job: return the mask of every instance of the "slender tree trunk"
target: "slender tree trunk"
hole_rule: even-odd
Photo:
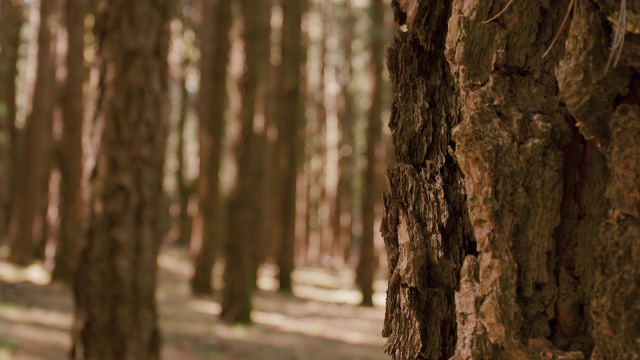
[[[382,91],[383,52],[384,44],[384,6],[382,0],[374,0],[371,5],[372,26],[371,35],[371,57],[372,61],[371,68],[373,82],[371,100],[371,106],[369,110],[369,120],[367,128],[367,146],[366,153],[367,163],[364,176],[364,190],[362,200],[362,220],[363,228],[359,262],[357,272],[357,281],[363,294],[362,305],[373,306],[373,284],[374,276],[377,265],[374,250],[374,229],[376,201],[379,197],[379,176],[376,170],[379,159],[380,161],[379,151],[381,135]]]
[[[185,246],[190,246],[192,223],[192,219],[189,213],[189,205],[191,197],[194,193],[195,187],[192,183],[187,180],[186,167],[186,160],[188,155],[186,149],[185,134],[187,115],[189,111],[190,96],[187,87],[187,81],[185,71],[188,61],[184,62],[182,71],[181,88],[181,103],[178,127],[178,137],[179,135],[177,155],[178,159],[178,167],[176,171],[177,183],[179,194],[179,205],[180,209],[179,218],[179,234],[178,243]]]
[[[14,187],[12,174],[14,170],[13,155],[16,140],[14,136],[15,130],[16,102],[16,82],[18,55],[18,49],[20,45],[20,30],[23,20],[21,12],[21,7],[10,1],[0,1],[0,8],[0,242],[4,242],[8,236],[8,232]]]
[[[81,188],[83,151],[82,140],[83,108],[83,83],[85,70],[84,65],[84,19],[87,9],[87,0],[66,0],[66,20],[68,36],[67,63],[67,74],[63,108],[63,132],[60,144],[60,158],[59,165],[62,177],[61,190],[60,217],[60,232],[55,254],[55,265],[53,277],[68,282],[72,280],[76,265],[81,239],[83,224]]]
[[[640,150],[637,140],[640,136],[639,43],[637,35],[627,32],[623,49],[620,38],[638,9],[624,1],[570,2],[530,2],[439,1],[433,2],[394,2],[396,20],[407,28],[398,35],[387,56],[393,86],[392,131],[398,165],[389,168],[383,227],[391,274],[383,335],[389,338],[385,351],[397,359],[529,359],[541,357],[571,359],[625,359],[640,355],[638,287],[640,253],[635,250],[640,236]]]
[[[268,44],[261,37],[269,23],[262,20],[269,14],[270,5],[267,1],[256,2],[252,0],[243,0],[241,4],[243,24],[243,36],[245,48],[245,70],[241,79],[240,94],[242,106],[240,111],[241,127],[240,138],[235,150],[238,164],[238,177],[229,199],[229,239],[234,239],[226,243],[226,252],[225,287],[223,293],[221,320],[233,323],[247,323],[251,321],[251,292],[255,284],[255,264],[256,254],[255,245],[259,243],[261,218],[262,182],[260,171],[263,164],[261,160],[264,142],[259,138],[263,136],[264,126],[260,127],[256,122],[256,108],[259,85],[262,84],[265,69],[261,64],[262,57],[268,55]]]
[[[169,3],[161,0],[137,0],[133,2],[118,0],[108,2],[98,15],[98,24],[103,24],[97,31],[101,46],[98,53],[102,71],[100,87],[102,91],[96,115],[105,123],[94,174],[89,227],[74,286],[76,310],[71,357],[77,359],[159,359],[160,342],[155,297],[157,258],[161,237],[163,163],[167,129],[168,49],[168,29]]]
[[[193,66],[193,50],[186,48],[196,45],[192,43],[186,44],[186,38],[187,34],[193,31],[193,16],[190,14],[182,14],[182,10],[188,6],[193,7],[193,1],[189,0],[187,1],[179,2],[176,7],[177,17],[181,20],[182,26],[182,51],[181,62],[179,71],[180,91],[181,92],[178,125],[178,139],[177,150],[178,166],[176,173],[180,212],[179,213],[178,222],[179,236],[177,242],[181,245],[189,247],[191,241],[192,217],[189,213],[189,206],[191,198],[195,191],[195,184],[187,177],[187,159],[189,155],[187,151],[187,142],[185,141],[187,120],[192,104],[192,97],[189,92],[188,85],[187,72],[190,66]]]
[[[353,39],[353,17],[351,7],[351,0],[345,0],[344,7],[345,14],[342,23],[344,56],[344,60],[339,69],[339,81],[341,88],[341,94],[339,106],[339,118],[342,131],[342,138],[340,150],[339,167],[340,172],[336,202],[336,208],[337,214],[334,220],[334,241],[333,254],[334,258],[341,258],[343,263],[347,262],[350,249],[353,219],[352,214],[352,185],[354,161],[354,145],[353,126],[354,108],[353,93],[350,85],[352,76],[352,66],[351,62],[352,54],[351,48]]]
[[[224,127],[226,103],[226,88],[227,66],[230,49],[229,33],[232,23],[231,0],[204,0],[201,46],[202,54],[201,63],[201,87],[198,107],[200,120],[200,173],[197,183],[199,203],[199,211],[194,221],[191,245],[194,256],[194,274],[191,280],[192,292],[196,294],[208,294],[212,292],[211,274],[215,260],[215,245],[218,238],[220,221],[219,208],[220,197],[219,188],[219,173]]]
[[[54,103],[55,94],[54,72],[52,55],[51,36],[48,20],[53,13],[56,4],[52,1],[40,1],[40,28],[38,34],[38,58],[36,80],[33,98],[32,110],[27,120],[25,135],[24,163],[22,167],[22,176],[20,188],[19,206],[16,233],[13,239],[10,258],[13,262],[24,265],[32,261],[35,255],[36,247],[36,237],[33,229],[42,227],[35,224],[42,199],[46,193],[44,184],[49,162],[47,158],[51,153],[52,148],[51,127],[52,111]]]
[[[291,276],[294,265],[295,224],[296,216],[296,184],[299,150],[298,142],[300,125],[302,123],[300,107],[302,103],[301,94],[301,68],[303,60],[303,49],[301,43],[301,23],[304,6],[304,2],[299,0],[283,0],[282,55],[282,63],[281,68],[287,71],[280,71],[278,81],[279,97],[278,118],[282,138],[286,139],[283,156],[286,166],[283,170],[284,178],[282,183],[283,191],[283,206],[282,210],[283,224],[283,237],[277,261],[279,268],[279,290],[285,292],[291,292],[292,287]]]

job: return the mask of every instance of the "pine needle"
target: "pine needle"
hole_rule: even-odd
[[[627,14],[626,7],[626,0],[621,0],[620,5],[619,16],[611,48],[610,56],[609,56],[604,72],[606,75],[610,68],[615,68],[619,61],[623,48],[626,31]]]
[[[511,6],[514,1],[515,0],[509,0],[509,1],[503,9],[498,13],[489,19],[486,20],[482,22],[482,24],[486,24],[496,19],[500,16]]]
[[[570,14],[575,4],[576,0],[571,0],[567,11],[559,28],[556,34],[549,47],[542,56],[543,59],[548,55],[550,51],[553,47],[558,39],[560,34],[564,28],[566,24]]]

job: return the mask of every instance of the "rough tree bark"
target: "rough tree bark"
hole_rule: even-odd
[[[37,214],[42,207],[42,200],[45,196],[45,180],[49,165],[49,157],[52,151],[51,121],[55,95],[55,84],[53,62],[53,51],[49,18],[54,12],[56,3],[52,1],[40,1],[40,27],[38,33],[37,73],[33,97],[32,110],[28,117],[25,130],[24,153],[24,162],[21,166],[22,175],[19,193],[16,216],[17,229],[12,239],[10,260],[23,265],[32,261],[36,253],[36,237],[33,229],[41,226],[35,226]]]
[[[212,272],[215,261],[215,245],[220,233],[219,229],[220,219],[218,212],[220,199],[219,184],[219,173],[224,129],[226,102],[226,85],[227,67],[230,49],[229,33],[232,23],[231,0],[204,0],[203,19],[201,33],[201,83],[198,108],[200,121],[200,172],[197,182],[197,187],[199,202],[198,213],[193,222],[191,248],[194,255],[194,272],[191,282],[192,292],[196,294],[208,294],[212,292]]]
[[[282,0],[283,13],[281,61],[281,70],[278,74],[277,84],[278,94],[278,108],[276,112],[276,119],[279,123],[279,132],[282,143],[280,158],[284,166],[282,188],[283,199],[282,204],[282,239],[277,259],[279,270],[279,290],[290,293],[292,288],[291,276],[294,266],[295,227],[296,211],[296,185],[299,150],[298,142],[300,125],[302,121],[300,108],[301,104],[301,90],[300,85],[302,80],[301,69],[303,59],[301,39],[301,23],[305,2],[298,0]]]
[[[640,306],[636,300],[640,295],[637,244],[640,237],[640,137],[639,42],[637,18],[640,6],[615,1],[525,2],[452,1],[394,1],[396,20],[407,28],[398,35],[387,56],[394,92],[391,125],[399,165],[389,168],[382,232],[387,246],[391,276],[389,284],[384,335],[389,337],[386,349],[395,359],[527,359],[540,358],[577,359],[634,358],[640,354]],[[607,63],[619,47],[616,38],[624,32],[626,19],[626,38],[617,67]]]
[[[67,73],[63,103],[63,136],[60,142],[60,159],[59,164],[62,177],[61,188],[60,217],[60,231],[55,253],[55,264],[53,277],[67,282],[72,281],[76,265],[81,238],[83,221],[81,189],[83,149],[82,141],[83,108],[84,98],[83,94],[84,64],[84,19],[88,5],[86,0],[66,0],[66,24],[68,36],[67,66]]]
[[[161,238],[163,160],[166,137],[166,127],[168,75],[167,55],[169,38],[168,31],[169,2],[161,0],[112,0],[103,3],[97,16],[99,47],[98,58],[101,63],[101,91],[97,113],[104,125],[97,161],[93,172],[91,205],[86,243],[83,249],[74,285],[76,308],[71,357],[75,359],[155,359],[159,357],[160,340],[155,299],[157,264],[156,260]]]

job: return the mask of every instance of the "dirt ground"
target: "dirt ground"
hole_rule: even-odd
[[[160,271],[158,297],[163,338],[162,358],[188,360],[211,359],[233,360],[248,359],[280,360],[293,359],[343,360],[387,359],[382,350],[384,340],[381,336],[385,283],[382,279],[376,283],[375,308],[364,308],[357,306],[360,296],[353,286],[353,271],[348,269],[336,270],[307,268],[294,272],[294,297],[274,292],[273,269],[265,265],[260,272],[259,289],[254,296],[253,326],[228,326],[217,322],[217,315],[220,311],[219,298],[194,298],[190,296],[188,281],[191,269],[184,251],[176,248],[164,248],[159,258]],[[49,275],[40,264],[22,270],[9,264],[0,258],[0,359],[66,359],[70,342],[69,330],[72,322],[72,300],[69,291],[61,284],[49,284]],[[220,285],[216,278],[216,288]]]

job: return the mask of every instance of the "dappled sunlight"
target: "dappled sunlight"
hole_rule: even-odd
[[[381,350],[385,340],[380,337],[384,312],[378,300],[373,308],[358,307],[360,296],[353,284],[353,271],[348,269],[303,268],[295,271],[293,296],[272,291],[273,287],[261,286],[274,282],[275,268],[267,266],[261,269],[259,281],[261,289],[254,293],[253,326],[231,326],[217,322],[220,311],[219,295],[196,298],[191,296],[189,285],[191,269],[187,250],[164,246],[158,259],[159,267],[157,298],[160,317],[160,326],[164,342],[162,352],[164,359],[319,359],[386,359]],[[67,287],[56,283],[40,285],[49,281],[50,275],[40,264],[21,269],[5,262],[0,262],[0,359],[63,359],[67,357],[71,339],[72,309],[71,295]]]

